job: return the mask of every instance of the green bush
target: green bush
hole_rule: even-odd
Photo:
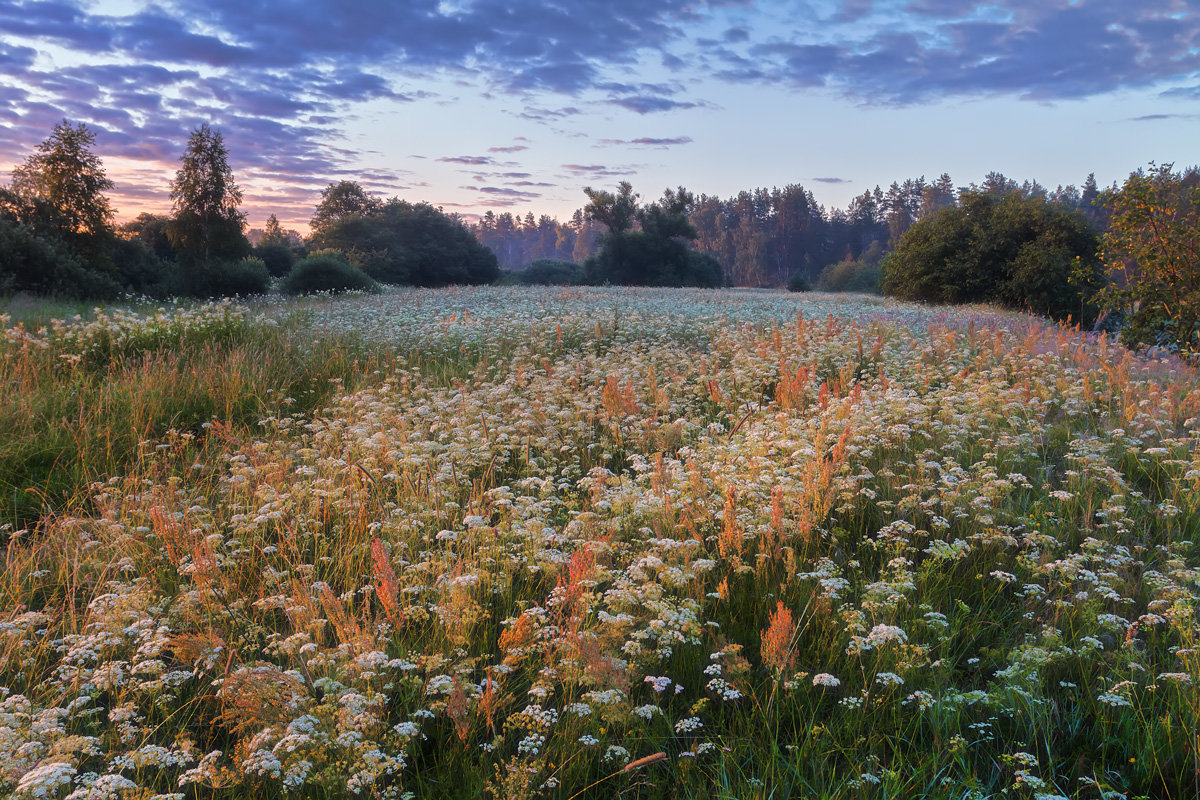
[[[1154,165],[1131,174],[1122,187],[1105,192],[1101,199],[1111,213],[1111,223],[1104,236],[1103,256],[1112,283],[1099,294],[1105,308],[1121,320],[1121,341],[1130,346],[1144,345],[1168,347],[1193,358],[1200,358],[1200,187],[1200,170],[1192,168],[1176,174],[1172,164]]]
[[[878,262],[859,260],[846,260],[827,265],[817,278],[817,287],[823,292],[853,292],[878,294],[882,271]]]
[[[163,280],[170,266],[138,238],[128,239],[113,237],[111,256],[120,283],[135,293],[150,294]]]
[[[207,298],[254,295],[266,293],[270,285],[270,276],[266,266],[260,259],[249,257],[238,261],[213,261],[208,264],[201,262],[180,266],[176,271],[173,279],[166,282],[166,294]]]
[[[790,278],[787,283],[787,289],[792,292],[808,292],[812,290],[812,286],[808,278],[808,274],[803,271],[797,270]]]
[[[362,270],[349,262],[343,254],[335,251],[320,251],[298,262],[287,277],[281,282],[280,289],[285,293],[295,295],[323,292],[365,291],[376,292],[380,290],[380,285]]]
[[[882,292],[903,299],[944,303],[995,303],[1061,319],[1069,317],[1086,321],[1095,316],[1090,298],[1099,269],[1097,235],[1082,216],[1066,207],[1038,197],[1027,197],[1020,192],[971,191],[962,193],[959,205],[941,210],[910,227],[883,262]]]
[[[293,250],[285,244],[276,242],[271,242],[257,246],[254,250],[254,256],[263,261],[272,277],[282,277],[287,275],[293,267],[296,259]]]
[[[719,287],[724,277],[719,263],[712,256],[689,250],[682,238],[671,238],[644,230],[604,234],[602,250],[584,263],[585,281],[590,284]]]
[[[74,298],[99,299],[113,299],[121,293],[121,286],[112,276],[86,267],[77,255],[61,242],[51,238],[38,236],[25,225],[0,217],[0,293],[25,291],[37,294]]]
[[[426,203],[413,204],[395,199],[381,204],[369,203],[359,210],[334,215],[332,219],[319,207],[317,216],[322,222],[314,229],[314,246],[342,251],[368,275],[382,283],[435,287],[456,284],[492,283],[501,275],[495,254],[481,244],[459,219],[448,215]]]
[[[584,272],[582,266],[570,261],[546,258],[535,260],[521,270],[515,272],[513,276],[518,283],[525,285],[577,285],[583,282]]]

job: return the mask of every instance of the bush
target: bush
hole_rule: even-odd
[[[149,294],[160,284],[169,270],[169,266],[139,239],[124,239],[117,237],[112,242],[112,259],[120,283],[135,293]]]
[[[1005,193],[982,191],[962,193],[959,206],[945,208],[910,227],[883,262],[882,292],[904,299],[945,303],[995,303],[1061,319],[1073,316],[1077,319],[1093,318],[1095,309],[1090,305],[1093,277],[1098,274],[1097,235],[1081,215],[1064,206],[1014,191]]]
[[[796,271],[790,278],[787,283],[787,289],[792,292],[808,292],[813,289],[806,273],[802,271]]]
[[[235,296],[246,296],[266,293],[270,285],[270,276],[265,264],[260,259],[250,257],[237,261],[213,261],[207,264],[201,262],[179,267],[173,280],[165,284],[169,294],[207,298]]]
[[[313,236],[315,246],[344,252],[370,276],[379,282],[434,287],[455,284],[492,283],[501,275],[495,254],[481,244],[461,222],[426,203],[413,204],[394,199],[382,204],[369,204],[361,210],[343,214],[321,224]]]
[[[320,251],[298,262],[287,277],[280,284],[281,291],[294,295],[324,292],[362,291],[376,292],[380,289],[379,284],[363,271],[349,262],[343,254],[335,251]]]
[[[817,285],[820,290],[826,292],[854,292],[878,294],[882,271],[878,262],[862,260],[845,260],[828,265],[824,268],[817,279]]]
[[[254,249],[254,256],[263,261],[272,277],[282,277],[287,275],[293,267],[296,259],[293,250],[285,244],[274,242],[260,245]]]
[[[723,276],[719,263],[709,255],[691,251],[680,238],[670,238],[645,231],[629,231],[604,235],[602,250],[584,263],[585,281],[591,284],[718,287],[722,284]]]
[[[695,203],[695,196],[680,186],[678,190],[667,189],[657,203],[639,207],[630,183],[622,182],[617,193],[584,189],[590,201],[584,212],[588,218],[599,221],[609,230],[601,236],[601,250],[584,262],[584,280],[591,284],[720,287],[724,279],[721,266],[712,256],[690,250],[686,243],[697,238],[697,231],[687,218],[687,208]],[[641,224],[641,230],[631,229],[635,222]]]
[[[111,275],[86,268],[82,261],[63,242],[47,237],[40,237],[27,227],[19,223],[0,217],[0,293],[26,291],[37,294],[74,298],[107,300],[117,297],[122,290],[119,284]]]
[[[513,274],[516,282],[525,285],[577,285],[583,282],[583,266],[570,261],[546,258],[533,261],[529,265]]]

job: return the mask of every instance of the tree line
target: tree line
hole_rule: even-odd
[[[991,303],[1082,324],[1117,329],[1128,344],[1166,347],[1191,356],[1200,353],[1200,170],[1153,164],[1130,175],[1123,185],[1101,190],[1092,174],[1080,188],[1065,185],[1050,191],[1036,182],[1018,183],[997,172],[989,173],[981,184],[957,188],[946,173],[930,183],[922,177],[861,194],[843,211],[826,212],[801,185],[743,192],[728,201],[669,188],[658,202],[643,205],[627,181],[613,192],[584,188],[590,203],[572,218],[576,231],[580,219],[600,226],[595,250],[579,264],[543,256],[515,273],[517,282],[721,286],[787,286],[793,290],[868,291],[916,301],[944,303]],[[554,221],[544,217],[533,229],[553,230]]]
[[[911,179],[861,194],[844,210],[826,211],[802,185],[746,191],[724,200],[678,187],[647,203],[624,181],[614,191],[584,188],[588,203],[563,224],[551,218],[487,213],[473,226],[428,204],[374,197],[353,181],[332,182],[321,194],[307,239],[283,230],[273,214],[254,247],[246,236],[241,190],[234,179],[221,133],[204,124],[192,131],[169,189],[173,212],[167,215],[144,214],[118,227],[106,193],[114,187],[94,149],[95,135],[84,125],[63,121],[13,173],[11,185],[0,188],[0,295],[18,291],[102,299],[135,292],[155,296],[252,294],[268,290],[272,276],[284,292],[374,290],[382,283],[424,286],[507,281],[641,285],[744,286],[873,291],[924,302],[990,302],[1062,319],[1118,326],[1129,343],[1167,346],[1189,354],[1200,352],[1200,171],[1155,164],[1102,192],[1091,175],[1081,189],[1016,182],[991,172],[980,185],[956,187],[949,176]]]
[[[817,202],[812,192],[799,184],[742,191],[727,199],[705,194],[692,196],[685,213],[696,232],[691,247],[718,260],[728,286],[777,287],[793,282],[816,285],[823,271],[835,278],[838,263],[862,261],[876,265],[914,223],[957,203],[960,192],[1018,192],[1027,197],[1039,197],[1078,211],[1094,226],[1102,229],[1104,210],[1099,204],[1100,190],[1091,174],[1080,189],[1072,185],[1049,190],[1036,182],[1018,183],[994,171],[980,184],[958,188],[947,173],[929,182],[924,176],[892,183],[886,190],[878,186],[854,198],[846,209],[827,209]],[[471,227],[477,238],[496,253],[502,270],[516,270],[538,260],[572,261],[581,264],[599,251],[604,228],[581,207],[565,223],[551,217],[488,212]]]
[[[314,212],[311,235],[305,239],[283,229],[273,214],[255,246],[247,238],[242,192],[235,179],[221,132],[204,124],[191,132],[170,187],[171,214],[144,214],[118,227],[107,193],[114,187],[94,149],[96,135],[85,125],[63,121],[13,173],[12,184],[0,188],[0,295],[22,292],[91,299],[112,299],[121,295],[216,297],[267,292],[274,276],[284,292],[378,288],[380,282],[430,286],[494,281],[499,275],[497,260],[460,221],[427,204],[369,197],[356,182],[330,183]]]

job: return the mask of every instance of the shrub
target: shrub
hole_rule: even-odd
[[[583,282],[583,266],[570,261],[544,258],[535,260],[521,270],[514,273],[514,278],[518,283],[526,285],[576,285]]]
[[[813,289],[806,273],[798,270],[790,278],[787,283],[787,289],[792,292],[808,292]]]
[[[101,299],[113,299],[121,293],[121,287],[115,279],[107,274],[86,268],[81,260],[64,244],[52,238],[38,236],[28,227],[0,217],[0,293],[20,291],[74,298]]]
[[[1104,306],[1123,317],[1121,340],[1127,344],[1165,346],[1194,357],[1200,355],[1200,244],[1200,173],[1195,168],[1176,174],[1171,164],[1151,165],[1148,171],[1140,170],[1130,175],[1122,187],[1106,192],[1102,198],[1112,214],[1109,230],[1105,233],[1103,255],[1112,283],[1102,294]]]
[[[1038,197],[1026,197],[1020,192],[971,191],[962,193],[959,206],[945,208],[910,227],[883,262],[883,293],[909,300],[946,303],[995,303],[1057,318],[1092,318],[1094,311],[1089,302],[1098,268],[1098,237],[1081,215],[1066,207]]]
[[[719,263],[711,256],[690,250],[681,238],[672,238],[646,231],[627,231],[605,234],[601,251],[587,260],[584,265],[585,281],[591,284],[717,287],[722,284],[723,276]]]
[[[349,262],[343,254],[335,251],[320,251],[298,262],[287,277],[282,281],[280,287],[283,292],[294,295],[321,292],[366,291],[375,292],[379,291],[379,284],[362,270]]]
[[[826,292],[844,292],[879,293],[879,287],[882,271],[878,262],[863,260],[846,260],[827,265],[817,278],[817,285],[820,290]]]
[[[162,282],[169,269],[168,265],[139,239],[123,239],[116,236],[112,242],[112,259],[120,283],[132,291],[138,293],[149,293]]]
[[[264,263],[272,277],[282,277],[287,275],[293,267],[295,262],[295,255],[291,248],[285,244],[276,242],[269,242],[258,246],[254,250],[254,255]]]
[[[688,219],[687,208],[695,203],[695,196],[682,187],[677,190],[667,189],[659,202],[644,206],[638,206],[637,196],[628,182],[621,182],[617,194],[584,188],[590,202],[585,209],[586,216],[605,225],[608,230],[601,238],[601,250],[584,262],[584,281],[591,284],[720,287],[724,279],[722,267],[712,256],[690,250],[686,243],[697,238],[697,231]],[[636,222],[642,226],[640,230],[631,229]]]
[[[454,284],[492,283],[501,274],[495,254],[481,244],[459,219],[448,215],[426,203],[413,204],[396,199],[381,204],[371,203],[351,211],[321,218],[313,237],[315,246],[343,251],[370,276],[379,282],[433,287]]]
[[[175,279],[167,284],[168,293],[172,294],[206,298],[253,295],[266,293],[270,285],[270,276],[265,264],[260,259],[249,257],[238,261],[213,261],[207,264],[200,262],[180,267],[175,274]]]

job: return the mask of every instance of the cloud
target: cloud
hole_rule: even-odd
[[[1147,122],[1169,120],[1189,120],[1196,119],[1198,115],[1194,114],[1156,113],[1129,118],[1127,121],[1136,122]]]
[[[842,7],[833,17],[834,21],[841,22],[855,22],[868,16],[874,10],[875,0],[843,0]]]
[[[1160,93],[1163,98],[1178,98],[1195,100],[1200,98],[1200,85],[1173,88]]]
[[[618,177],[633,174],[633,168],[614,167],[592,164],[588,165],[574,164],[565,164],[561,166],[572,178],[587,177]]]
[[[687,136],[664,138],[642,137],[631,140],[632,144],[639,145],[660,147],[687,144],[693,141],[691,137]]]
[[[602,145],[625,146],[638,146],[664,148],[692,143],[693,139],[688,136],[662,138],[650,137],[641,137],[630,140],[618,139],[601,139],[598,144]]]
[[[181,0],[112,4],[81,0],[0,0],[0,165],[20,162],[63,116],[95,126],[102,152],[172,169],[191,128],[206,121],[226,131],[234,168],[290,177],[299,192],[346,171],[359,155],[340,137],[357,104],[378,100],[403,103],[427,97],[429,80],[455,79],[511,100],[508,114],[552,125],[597,109],[648,115],[712,107],[678,76],[698,72],[720,81],[819,90],[866,103],[900,106],[957,97],[1014,96],[1047,102],[1157,86],[1166,98],[1200,99],[1200,8],[1185,0],[846,0],[837,3],[753,4],[743,0],[479,0],[451,4],[435,0]],[[633,147],[670,147],[687,141],[648,138],[608,141]],[[657,60],[670,73],[660,82],[638,82],[642,67]],[[628,175],[595,165],[574,165],[569,175]],[[457,156],[440,160],[475,167],[496,164],[486,156]],[[488,154],[520,152],[529,146],[519,140],[487,149]]]
[[[854,20],[854,27],[832,26],[827,35],[815,36],[800,27],[790,36],[749,43],[737,53],[727,49],[711,57],[721,65],[714,71],[726,80],[785,82],[801,89],[817,87],[871,102],[902,105],[955,96],[1012,95],[1035,100],[1056,100],[1088,97],[1124,88],[1142,88],[1200,72],[1200,53],[1194,44],[1200,36],[1200,10],[1189,9],[1172,0],[1053,2],[1042,0],[1002,0],[963,2],[943,0],[912,1],[899,15],[889,4],[855,0],[843,4],[836,19]]]
[[[30,47],[21,46],[0,40],[0,69],[7,73],[19,70],[27,70],[32,66],[38,52]]]
[[[854,181],[838,177],[817,177],[812,179],[817,182],[828,184],[846,184],[851,183]]]
[[[508,187],[484,186],[478,186],[474,187],[462,187],[490,195],[512,198],[530,199],[534,199],[543,196],[539,193],[519,190]]]
[[[639,114],[644,114],[682,109],[695,108],[697,103],[673,100],[665,97],[645,95],[634,95],[632,96],[610,99],[610,103],[621,107]]]
[[[493,158],[485,156],[456,156],[454,157],[445,157],[437,158],[436,161],[446,163],[454,163],[466,165],[488,165],[496,163]]]
[[[517,115],[521,118],[534,121],[545,122],[556,121],[564,118],[578,115],[583,113],[581,109],[571,106],[555,109],[541,107],[529,105],[525,107],[521,113]]]

